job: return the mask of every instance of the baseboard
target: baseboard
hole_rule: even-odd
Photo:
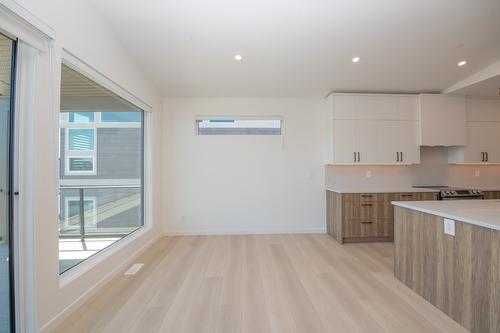
[[[163,235],[157,234],[148,242],[141,247],[130,256],[129,259],[123,262],[114,269],[95,284],[93,288],[88,290],[47,323],[39,329],[38,333],[47,333],[51,332],[66,319],[77,309],[98,292],[98,291],[115,277],[128,266],[134,262],[134,260],[143,253],[155,242]]]
[[[298,228],[296,229],[230,229],[212,229],[190,230],[167,230],[163,232],[164,236],[203,235],[255,235],[278,234],[326,234],[326,228]]]

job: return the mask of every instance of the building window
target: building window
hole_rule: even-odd
[[[94,121],[94,113],[92,112],[70,112],[69,115],[69,122],[72,123],[93,123]]]
[[[278,118],[265,119],[259,118],[250,118],[250,117],[242,119],[224,118],[204,118],[196,120],[197,135],[282,135],[282,126],[283,120]]]
[[[141,122],[141,115],[135,112],[102,112],[101,115],[101,121],[104,122],[126,122],[130,123],[137,122]]]
[[[95,151],[95,129],[81,129],[69,128],[68,133],[69,151]]]
[[[80,201],[78,197],[66,197],[65,200],[65,213],[64,224],[66,232],[73,230],[78,230],[80,226],[80,212],[81,208],[80,205]],[[96,209],[96,198],[85,198],[83,201],[84,205],[83,212],[85,228],[96,229],[96,218],[97,214]]]
[[[60,273],[64,272],[142,227],[144,223],[144,189],[143,185],[144,173],[144,114],[142,110],[63,63],[62,68],[59,153],[60,163],[60,174],[59,253]]]

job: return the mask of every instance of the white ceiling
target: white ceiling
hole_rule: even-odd
[[[91,0],[145,73],[153,80],[166,96],[275,97],[322,97],[331,91],[343,91],[434,92],[441,91],[500,58],[500,0],[240,0],[148,0]],[[469,62],[464,68],[457,67],[457,62],[465,58]],[[243,55],[243,61],[238,63],[232,59],[236,53]],[[351,59],[354,55],[362,57],[358,64],[352,64]]]

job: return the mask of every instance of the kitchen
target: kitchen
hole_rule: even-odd
[[[500,283],[499,277],[500,209],[499,145],[496,139],[500,132],[500,101],[492,96],[430,95],[407,96],[398,95],[333,94],[330,115],[334,129],[329,139],[333,141],[333,150],[326,168],[327,178],[326,192],[328,233],[341,244],[353,242],[395,242],[394,273],[396,278],[472,332],[493,332],[498,330]],[[350,138],[351,145],[344,146],[346,138]]]

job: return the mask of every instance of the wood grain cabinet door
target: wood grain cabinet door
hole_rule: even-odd
[[[484,199],[488,200],[495,199],[500,199],[500,192],[498,191],[485,191],[484,194]]]

